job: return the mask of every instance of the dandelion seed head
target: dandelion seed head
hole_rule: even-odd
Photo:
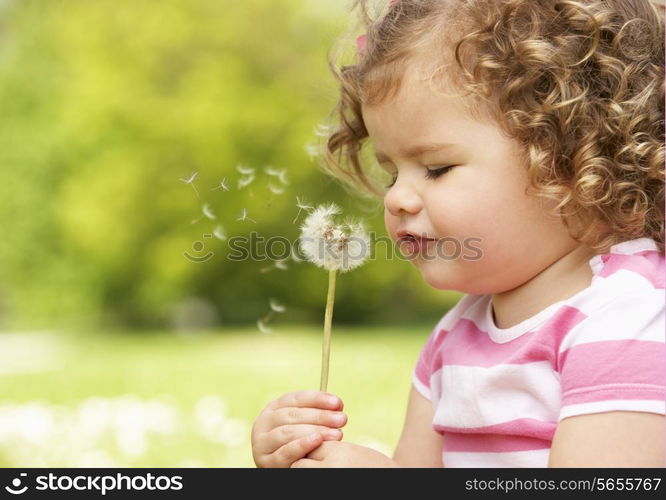
[[[317,207],[306,219],[301,228],[300,246],[307,259],[319,267],[344,272],[354,269],[362,265],[369,255],[370,251],[370,239],[361,221],[350,221],[337,225],[333,217],[341,213],[340,208],[333,203]]]

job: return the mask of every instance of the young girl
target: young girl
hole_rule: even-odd
[[[664,197],[663,6],[647,0],[393,0],[360,40],[357,62],[337,72],[342,88],[338,127],[327,141],[330,171],[373,192],[379,192],[361,159],[362,145],[370,138],[378,163],[393,176],[389,188],[383,191],[386,228],[431,286],[467,294],[434,327],[416,363],[403,432],[393,457],[340,440],[346,420],[339,397],[316,391],[289,392],[264,408],[251,432],[254,460],[259,467],[536,467],[557,466],[660,467],[664,465],[665,322],[664,317]],[[464,242],[474,237],[481,257],[445,255],[441,240]]]

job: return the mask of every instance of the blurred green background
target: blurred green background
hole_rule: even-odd
[[[110,465],[127,466],[252,466],[248,436],[253,419],[268,401],[286,391],[318,387],[321,334],[327,275],[313,265],[287,257],[278,268],[272,260],[230,261],[230,238],[250,235],[295,241],[298,235],[296,195],[312,204],[336,201],[347,214],[363,218],[380,239],[384,236],[381,201],[355,197],[322,173],[312,152],[319,146],[316,126],[328,123],[338,95],[327,65],[331,45],[348,30],[350,3],[319,0],[0,0],[0,229],[0,466]],[[330,390],[344,398],[350,421],[346,438],[390,452],[399,434],[413,365],[427,334],[460,295],[429,289],[409,262],[391,257],[384,242],[369,263],[337,280]],[[256,323],[271,311],[270,300],[286,309],[270,317],[268,333],[259,331]],[[237,165],[255,169],[254,181],[244,188]],[[285,171],[281,180],[266,173],[266,167]],[[199,264],[183,253],[196,258],[213,255]],[[252,220],[237,220],[244,209]],[[215,189],[223,179],[230,190]],[[182,182],[197,173],[191,185]]]

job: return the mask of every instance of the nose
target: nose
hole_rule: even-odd
[[[392,215],[397,217],[404,213],[415,214],[419,212],[422,208],[422,200],[420,195],[413,184],[414,179],[409,179],[406,175],[402,178],[399,176],[395,183],[386,194],[384,198],[384,204],[387,211]]]

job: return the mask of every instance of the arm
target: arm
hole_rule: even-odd
[[[412,384],[403,431],[392,459],[402,467],[418,467],[439,468],[443,467],[442,454],[442,436],[432,429],[433,411],[431,402],[419,393]]]
[[[549,467],[664,467],[664,416],[655,413],[622,411],[609,412],[576,416],[563,419],[558,426],[552,442]]]
[[[374,450],[347,442],[328,441],[323,443],[305,458],[298,460],[291,465],[295,468],[359,467],[427,467],[431,468],[442,467],[442,437],[432,429],[433,410],[430,402],[412,387],[410,394],[406,418],[401,438],[392,459]]]

